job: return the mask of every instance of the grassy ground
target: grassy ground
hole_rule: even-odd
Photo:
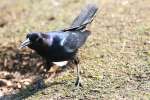
[[[74,69],[67,70],[64,74],[51,80],[50,82],[46,84],[45,88],[34,90],[30,87],[16,95],[15,99],[25,98],[26,100],[51,99],[65,99],[90,99],[88,100],[97,99],[102,99],[106,100],[110,99],[141,100],[141,99],[146,100],[150,99],[150,44],[146,43],[150,40],[150,0],[83,0],[42,0],[0,0],[1,4],[0,5],[0,44],[7,46],[11,43],[13,43],[18,46],[24,38],[27,32],[34,31],[40,31],[44,32],[53,30],[57,29],[61,29],[68,26],[74,18],[86,4],[95,2],[100,8],[94,21],[91,26],[92,33],[85,45],[81,49],[79,53],[81,64],[80,63],[81,70],[81,74],[83,82],[83,88],[76,89],[74,85],[75,77]]]

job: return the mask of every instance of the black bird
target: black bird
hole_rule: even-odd
[[[55,64],[59,66],[65,66],[69,61],[74,59],[76,58],[76,54],[78,50],[85,42],[90,33],[90,31],[86,30],[86,26],[91,23],[98,9],[95,5],[91,4],[90,4],[84,9],[83,9],[79,15],[80,16],[77,16],[73,22],[70,27],[62,30],[57,31],[45,32],[47,33],[39,32],[32,32],[27,34],[26,39],[21,45],[20,49],[21,48],[28,46],[30,48],[34,50],[41,56],[45,59],[46,59],[47,63],[51,63]],[[78,60],[77,59],[75,60],[77,67],[77,79],[75,85],[78,86],[80,85],[80,78],[79,71]]]

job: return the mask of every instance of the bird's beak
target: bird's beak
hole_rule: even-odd
[[[21,43],[20,49],[21,49],[27,46],[31,43],[28,37],[26,40]]]

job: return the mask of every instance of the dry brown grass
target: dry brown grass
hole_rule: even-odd
[[[58,3],[54,0],[31,0],[14,0],[13,2],[10,0],[1,0],[0,11],[0,43],[4,45],[8,44],[12,42],[19,45],[21,40],[25,37],[26,33],[32,31],[49,31],[66,27],[73,19],[79,12],[81,8],[88,3],[97,3],[100,9],[94,21],[91,26],[92,33],[86,44],[84,46],[80,51],[81,69],[81,73],[84,87],[80,89],[75,89],[74,84],[75,74],[72,69],[65,72],[63,75],[51,80],[44,89],[37,91],[31,91],[30,93],[30,88],[17,94],[17,98],[26,98],[27,100],[42,99],[70,99],[102,99],[106,100],[111,99],[127,99],[134,100],[143,99],[147,100],[150,99],[150,45],[146,42],[150,40],[149,36],[150,36],[150,0],[88,0],[58,0]]]

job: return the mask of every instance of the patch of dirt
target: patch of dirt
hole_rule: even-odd
[[[20,99],[33,100],[50,99],[54,100],[79,99],[83,99],[93,100],[97,99],[112,100],[110,99],[118,100],[122,99],[133,100],[148,100],[150,96],[150,47],[149,43],[150,39],[150,0],[56,0],[1,0],[0,9],[0,72],[0,96],[18,93],[14,98]],[[67,27],[78,14],[83,7],[90,3],[95,3],[99,8],[97,15],[93,21],[90,29],[92,33],[88,40],[81,50],[80,56],[80,70],[83,82],[83,88],[76,90],[74,87],[74,80],[75,76],[73,70],[68,70],[63,73],[50,75],[50,77],[59,75],[60,76],[50,80],[50,84],[46,84],[45,88],[34,91],[36,89],[42,87],[46,79],[42,78],[44,64],[43,59],[29,49],[19,50],[15,44],[19,44],[24,38],[28,32],[44,32],[62,29]],[[3,45],[7,43],[10,45]]]
[[[56,66],[53,66],[50,73],[45,73],[44,62],[42,58],[34,52],[31,50],[27,49],[19,50],[17,46],[12,43],[12,44],[4,46],[1,45],[0,48],[0,69],[0,97],[2,97],[5,95],[9,95],[18,93],[21,89],[24,89],[31,85],[32,85],[36,84],[44,78],[45,80],[52,77],[55,77],[63,71],[61,70],[53,70],[55,69],[54,67]],[[44,77],[47,76],[49,77]],[[36,88],[38,88],[37,86]],[[43,85],[44,87],[44,84]]]

